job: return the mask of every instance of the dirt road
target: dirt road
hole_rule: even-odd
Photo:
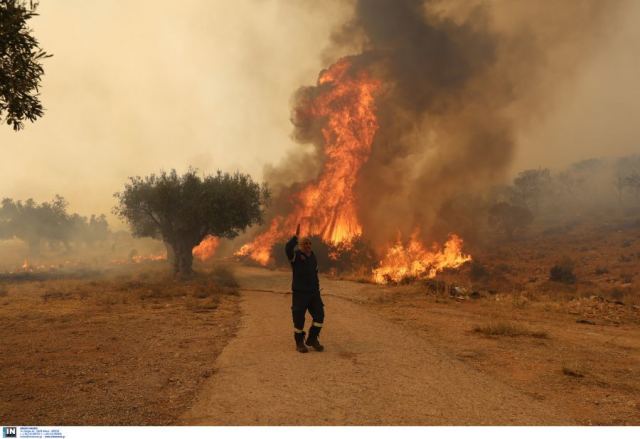
[[[321,339],[326,348],[326,352],[302,354],[295,352],[290,315],[289,273],[246,268],[240,268],[237,274],[242,290],[241,305],[243,313],[240,331],[217,359],[213,376],[206,382],[194,406],[182,416],[181,423],[192,425],[443,425],[489,425],[572,424],[573,420],[563,418],[559,411],[469,367],[436,348],[428,339],[397,324],[381,319],[357,303],[360,299],[385,292],[378,286],[322,279],[323,297],[327,315]]]

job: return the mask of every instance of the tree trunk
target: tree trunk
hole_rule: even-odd
[[[183,242],[178,242],[173,246],[174,254],[174,262],[173,264],[175,273],[181,276],[190,276],[193,272],[192,268],[193,258],[192,251],[193,247]]]
[[[176,260],[175,255],[175,253],[173,247],[168,242],[164,241],[164,243],[167,255],[167,260],[169,264],[174,265]]]

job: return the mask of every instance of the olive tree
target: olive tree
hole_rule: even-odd
[[[538,210],[541,199],[545,193],[549,191],[551,184],[551,175],[549,169],[531,169],[520,172],[515,178],[513,182],[513,190],[512,203],[518,205],[522,205],[535,212]]]
[[[38,89],[41,78],[44,72],[41,61],[50,55],[40,49],[38,42],[27,25],[27,21],[34,16],[37,5],[37,1],[11,0],[0,0],[0,121],[4,119],[7,124],[12,125],[14,130],[22,129],[25,120],[33,121],[43,115],[43,107],[39,99]]]
[[[173,268],[176,273],[187,275],[192,272],[192,250],[208,235],[224,238],[233,238],[252,225],[262,223],[265,205],[269,197],[269,192],[266,186],[254,182],[249,175],[237,172],[233,174],[218,172],[213,175],[199,176],[195,170],[191,169],[182,175],[178,175],[175,170],[150,175],[146,177],[131,177],[122,192],[115,193],[118,203],[113,212],[129,223],[134,236],[160,239],[173,250]]]
[[[63,197],[57,196],[50,202],[37,203],[33,199],[29,199],[24,202],[7,198],[3,199],[0,205],[0,239],[7,239],[18,238],[28,244],[30,257],[37,256],[40,252],[40,246],[43,241],[53,245],[64,244],[67,249],[73,232],[73,223],[70,216],[67,212],[67,202]]]
[[[511,240],[518,234],[522,234],[533,221],[533,215],[530,210],[523,206],[513,205],[506,202],[497,202],[489,208],[489,224],[503,233],[507,239]]]

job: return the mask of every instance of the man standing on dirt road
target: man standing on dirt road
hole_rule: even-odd
[[[311,346],[317,351],[323,351],[324,347],[319,343],[318,339],[324,320],[324,306],[320,294],[317,261],[315,255],[311,249],[311,241],[307,236],[299,240],[300,230],[300,224],[297,224],[296,233],[286,244],[285,251],[292,267],[292,313],[294,328],[294,335],[297,351],[301,353],[309,352],[306,346]],[[306,342],[304,338],[305,334],[304,329],[305,315],[308,309],[313,319]]]

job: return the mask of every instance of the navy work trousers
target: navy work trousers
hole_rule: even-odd
[[[307,309],[313,318],[313,322],[322,324],[324,320],[324,306],[319,292],[315,293],[306,293],[293,291],[292,298],[292,308],[291,306],[294,328],[299,331],[304,330],[305,316]]]

